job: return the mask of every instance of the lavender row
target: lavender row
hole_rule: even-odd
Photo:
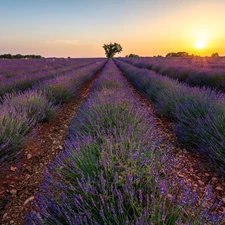
[[[225,158],[224,154],[225,148],[225,96],[222,94],[217,94],[209,89],[193,87],[187,86],[167,77],[160,76],[160,75],[145,69],[140,69],[122,61],[116,60],[117,65],[123,70],[126,75],[136,88],[144,93],[147,98],[155,102],[155,105],[158,113],[167,117],[175,122],[175,129],[178,139],[193,146],[213,161],[215,166],[223,173],[225,173]]]
[[[110,225],[119,224],[141,225],[154,224],[220,224],[221,216],[211,214],[208,209],[202,210],[204,199],[212,197],[208,191],[196,212],[194,206],[198,200],[197,195],[188,187],[183,186],[185,190],[177,196],[171,184],[180,180],[169,180],[166,174],[171,159],[166,149],[160,150],[159,145],[161,141],[153,119],[147,110],[131,93],[124,79],[111,59],[110,59],[92,89],[91,94],[79,110],[78,116],[73,119],[70,126],[64,152],[55,158],[54,162],[50,164],[45,174],[41,187],[41,193],[36,193],[32,211],[26,218],[26,225],[74,224],[78,225],[89,224],[95,225],[100,224],[106,224]]]
[[[207,61],[206,64],[200,64],[200,68],[198,64],[198,66],[187,63],[187,60],[190,60],[190,58],[169,59],[167,58],[134,58],[136,59],[120,58],[124,61],[130,63],[135,66],[152,70],[164,76],[167,76],[171,78],[176,79],[181,82],[184,82],[191,86],[208,87],[220,91],[225,92],[225,68],[224,64],[225,62],[225,58],[218,59],[211,59],[213,62],[211,66],[209,66]],[[218,66],[215,61],[219,61],[220,63]],[[206,58],[202,58],[208,61],[210,60]]]
[[[88,65],[96,62],[96,59],[85,59],[78,61],[74,61],[74,63],[69,62],[67,66],[67,63],[64,67],[49,69],[51,70],[42,71],[30,74],[24,74],[12,77],[2,81],[0,84],[0,96],[4,96],[4,94],[16,91],[24,91],[29,88],[30,88],[36,83],[41,81],[45,79],[51,78],[62,74]],[[100,61],[102,60],[97,60]]]
[[[225,69],[225,63],[224,65],[225,57],[176,57],[139,57],[137,58],[124,58],[127,60],[133,62],[137,62],[149,63],[150,67],[152,65],[154,66],[156,70],[161,69],[162,63],[165,67],[174,66],[178,66],[176,67],[182,66],[189,67],[197,69],[207,69],[211,70],[216,69]],[[155,67],[158,66],[158,68]]]
[[[61,75],[50,79],[47,79],[42,82],[40,82],[33,86],[34,89],[37,89],[42,91],[47,95],[48,99],[57,104],[63,103],[68,101],[73,97],[76,95],[76,91],[86,82],[92,79],[94,75],[106,62],[106,60],[101,60],[81,68]]]
[[[29,74],[31,75],[38,72],[43,72],[48,70],[57,69],[59,68],[73,66],[77,64],[83,63],[84,61],[89,62],[93,62],[101,60],[97,58],[81,59],[82,58],[71,59],[66,59],[62,58],[56,59],[52,58],[48,58],[46,59],[12,59],[0,59],[0,80],[1,82],[6,80],[11,77],[18,76],[26,75]]]
[[[0,160],[1,164],[10,160],[17,156],[17,150],[24,142],[26,134],[39,122],[51,119],[54,115],[57,108],[58,104],[68,101],[77,94],[77,92],[84,83],[92,79],[94,75],[105,63],[105,61],[101,61],[88,66],[60,76],[53,79],[50,79],[39,84],[36,88],[27,90],[26,92],[7,94],[1,100],[2,102],[0,116]]]
[[[5,80],[8,78],[20,75],[27,74],[27,73],[30,74],[40,71],[44,71],[50,69],[57,68],[61,68],[59,67],[64,66],[64,60],[57,60],[41,59],[36,59],[30,60],[26,59],[26,60],[17,59],[11,60],[13,59],[1,59],[0,62],[0,81]]]

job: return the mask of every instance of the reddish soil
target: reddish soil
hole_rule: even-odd
[[[25,224],[24,219],[26,212],[28,212],[30,208],[30,202],[34,197],[34,193],[39,190],[38,185],[40,186],[43,175],[43,173],[48,163],[52,161],[57,153],[63,150],[63,145],[66,137],[68,126],[71,120],[76,114],[79,106],[89,94],[90,88],[100,72],[99,70],[96,74],[93,80],[85,84],[80,90],[76,98],[70,102],[65,104],[58,110],[58,114],[54,119],[49,122],[38,124],[28,137],[25,145],[23,148],[21,159],[16,163],[8,164],[0,174],[0,224],[4,225],[12,224],[21,225]]]
[[[225,211],[225,177],[220,174],[216,172],[216,168],[212,164],[207,158],[207,157],[200,153],[200,151],[192,148],[188,146],[185,146],[178,142],[177,138],[174,131],[175,124],[164,117],[157,115],[153,102],[146,99],[143,94],[136,90],[128,80],[129,86],[131,90],[139,99],[142,103],[145,108],[146,106],[154,118],[154,120],[156,123],[156,128],[164,139],[160,147],[162,149],[169,148],[174,157],[174,161],[177,162],[176,165],[171,165],[172,169],[172,174],[179,178],[183,180],[185,184],[190,184],[193,190],[199,190],[199,202],[202,197],[208,184],[212,190],[213,195],[215,195],[215,200],[218,204],[220,201],[220,207],[216,208],[215,211],[220,213]],[[121,72],[126,79],[127,79],[122,72]],[[204,205],[207,206],[208,202]]]

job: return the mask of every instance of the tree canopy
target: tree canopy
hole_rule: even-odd
[[[24,55],[18,54],[14,55],[8,54],[2,54],[1,56],[0,54],[0,58],[5,59],[18,59],[29,58],[36,59],[43,58],[42,56],[38,55]]]
[[[116,43],[111,43],[110,41],[110,44],[104,44],[103,47],[105,51],[105,53],[107,58],[113,58],[116,53],[120,53],[122,50],[122,48],[120,44]]]
[[[187,52],[183,51],[184,52],[180,52],[174,53],[176,52],[171,52],[166,55],[166,57],[186,57],[190,56]]]
[[[217,53],[212,53],[211,57],[219,57],[219,54]]]
[[[131,54],[124,56],[127,57],[139,57],[139,55],[131,53]]]

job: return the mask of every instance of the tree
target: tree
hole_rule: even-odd
[[[174,53],[176,52],[171,52],[167,54],[166,57],[189,57],[190,55],[186,52],[180,52]]]
[[[5,59],[19,59],[28,58],[26,59],[30,58],[35,59],[43,58],[42,56],[38,55],[24,55],[18,54],[14,55],[8,54],[2,54],[4,55],[0,55],[0,58]]]
[[[21,55],[21,54],[17,54],[13,56],[15,59],[20,59],[24,57]]]
[[[110,44],[104,44],[103,47],[105,51],[106,57],[109,58],[113,58],[116,53],[120,53],[122,50],[122,48],[120,44],[116,43],[112,44],[110,41]]]
[[[212,53],[211,57],[219,57],[219,54],[217,53]]]
[[[138,57],[140,56],[132,53],[131,54],[124,56],[127,57]]]

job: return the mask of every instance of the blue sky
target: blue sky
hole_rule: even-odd
[[[224,13],[225,5],[225,1],[219,0],[212,1],[162,0],[51,0],[0,0],[0,27],[1,31],[0,40],[0,54],[4,53],[39,54],[45,56],[68,57],[91,57],[104,56],[104,51],[102,47],[103,43],[116,42],[121,44],[124,50],[121,55],[125,55],[131,53],[135,53],[141,55],[156,55],[160,54],[164,55],[169,51],[187,50],[191,51],[195,41],[202,36],[212,44],[208,47],[208,51],[218,50],[225,54],[221,44],[213,47],[212,40],[219,42],[224,41],[225,33],[214,34],[224,27],[223,22],[225,18]]]

